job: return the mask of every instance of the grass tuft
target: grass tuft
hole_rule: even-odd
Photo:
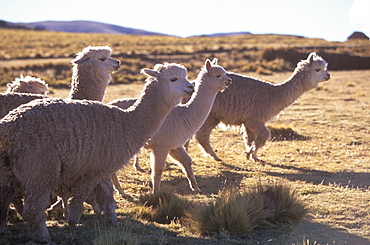
[[[218,233],[226,231],[232,234],[243,234],[252,230],[264,224],[267,216],[269,216],[264,208],[264,202],[262,198],[254,193],[247,193],[241,194],[238,190],[230,189],[224,192],[216,199],[215,203],[211,203],[207,205],[200,205],[192,209],[189,216],[193,223],[193,230],[202,234],[209,234]]]
[[[273,214],[268,220],[269,222],[276,223],[286,223],[292,225],[299,223],[303,218],[307,214],[308,210],[306,206],[299,197],[297,192],[289,186],[285,184],[273,183],[275,184],[263,185],[258,185],[256,192],[257,195],[263,198],[265,205],[269,212]]]
[[[185,216],[186,210],[190,208],[192,204],[186,199],[175,194],[171,192],[163,191],[158,192],[160,193],[154,194],[151,193],[143,195],[139,197],[139,202],[142,206],[141,209],[138,209],[138,216],[142,218],[148,219],[159,223],[168,224],[172,221],[178,219]]]
[[[132,245],[139,244],[138,240],[139,240],[137,235],[132,233],[132,232],[127,225],[125,226],[118,226],[116,227],[101,225],[98,222],[95,226],[95,232],[99,234],[93,241],[92,245],[117,245],[128,244]]]
[[[288,186],[279,184],[273,184],[271,185],[258,185],[255,191],[247,191],[242,193],[238,190],[234,189],[227,190],[220,194],[214,203],[210,203],[206,205],[200,205],[192,209],[188,216],[193,224],[193,229],[202,234],[211,234],[220,233],[225,231],[231,234],[244,234],[258,228],[273,226],[280,223],[286,223],[291,225],[296,224],[307,214],[307,208],[298,197],[297,193]]]
[[[274,141],[286,141],[299,140],[303,141],[311,139],[310,138],[299,134],[289,127],[276,127],[268,126],[268,128],[270,131],[271,135],[271,139]]]

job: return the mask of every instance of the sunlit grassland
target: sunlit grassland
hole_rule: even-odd
[[[306,93],[294,104],[268,125],[277,132],[292,131],[302,137],[295,139],[288,137],[284,140],[275,135],[259,153],[265,164],[258,164],[246,159],[241,135],[242,129],[238,127],[230,128],[221,126],[212,132],[212,145],[223,162],[217,162],[203,154],[195,141],[191,142],[189,152],[194,161],[193,168],[203,194],[195,194],[191,192],[181,168],[174,164],[168,166],[163,175],[162,187],[196,203],[213,203],[223,190],[256,188],[257,185],[283,181],[294,187],[309,209],[308,215],[296,226],[279,226],[273,229],[256,230],[241,237],[223,233],[216,236],[202,236],[194,232],[186,219],[177,220],[167,224],[161,224],[140,218],[138,214],[139,204],[125,200],[116,195],[120,225],[116,227],[105,226],[101,215],[93,215],[88,204],[82,219],[82,225],[71,230],[63,219],[47,221],[52,238],[58,244],[123,244],[172,244],[335,244],[369,244],[370,240],[370,133],[370,71],[330,71],[330,63],[328,67],[332,77],[329,81],[321,84],[318,89]],[[114,83],[108,86],[104,102],[119,98],[138,97],[145,77],[139,73],[140,69],[165,61],[182,63],[188,68],[190,80],[194,79],[205,59],[217,57],[220,64],[230,71],[238,72],[275,82],[281,82],[289,77],[296,64],[288,64],[282,60],[267,61],[261,60],[261,54],[267,48],[295,48],[306,51],[326,48],[329,52],[346,53],[362,56],[370,56],[370,44],[362,42],[328,42],[324,40],[272,35],[254,35],[215,38],[201,37],[189,38],[121,35],[79,34],[5,30],[0,29],[0,83],[5,84],[21,74],[39,76],[51,85],[51,96],[67,98],[71,74],[70,65],[73,55],[89,45],[110,45],[113,49],[113,56],[122,61],[122,68],[112,76]],[[151,190],[149,150],[142,150],[139,161],[146,172],[135,172],[131,164],[118,172],[122,187],[137,199]],[[25,223],[17,223],[11,226],[14,238],[0,237],[0,244],[27,244],[29,237]],[[5,86],[1,86],[0,90],[5,92]]]
[[[256,72],[260,74],[271,74],[275,72],[292,71],[299,60],[307,57],[308,53],[314,51],[318,53],[370,57],[370,43],[366,41],[332,42],[321,39],[282,35],[246,35],[227,37],[208,37],[204,36],[185,38],[166,36],[147,36],[125,35],[92,34],[0,29],[0,85],[7,83],[22,74],[37,76],[45,80],[51,85],[56,86],[61,85],[66,86],[70,84],[71,74],[71,61],[76,53],[80,52],[86,46],[94,46],[109,45],[113,50],[113,56],[122,62],[121,70],[113,75],[115,83],[132,83],[140,80],[139,70],[145,67],[152,67],[159,62],[175,62],[184,64],[189,70],[190,77],[195,77],[199,68],[203,64],[205,59],[217,57],[226,69],[242,72]],[[271,50],[292,51],[294,58],[289,61],[272,55],[273,59],[266,59],[266,55],[271,58]]]
[[[194,161],[193,168],[203,194],[195,194],[191,192],[186,179],[179,166],[172,164],[164,171],[162,187],[197,203],[206,203],[214,201],[221,191],[230,188],[254,188],[259,184],[264,184],[285,181],[295,188],[309,209],[308,215],[296,226],[279,226],[273,229],[257,230],[243,237],[230,235],[226,233],[215,236],[202,236],[193,232],[186,220],[181,220],[167,224],[160,224],[140,218],[137,216],[138,204],[124,200],[119,195],[115,196],[119,207],[117,211],[122,225],[110,228],[105,226],[100,215],[90,214],[88,207],[82,219],[82,226],[71,231],[62,220],[49,221],[51,235],[54,241],[65,244],[108,244],[100,241],[112,240],[111,244],[120,244],[123,240],[130,244],[253,244],[259,243],[280,244],[321,244],[368,244],[370,239],[370,148],[370,121],[369,106],[370,102],[369,71],[333,71],[331,80],[320,85],[318,89],[305,93],[297,102],[282,113],[278,119],[268,124],[272,128],[289,128],[306,138],[299,140],[277,140],[273,138],[260,152],[260,157],[265,161],[264,165],[246,160],[239,128],[228,129],[221,127],[213,131],[211,139],[213,147],[223,161],[217,162],[203,155],[195,141],[191,142],[189,151]],[[149,150],[142,150],[139,161],[146,172],[135,172],[130,164],[118,172],[122,187],[136,198],[150,191],[151,187],[150,181]],[[120,85],[108,85],[105,101],[125,97],[138,97],[143,84]],[[22,224],[18,224],[12,228],[16,235],[15,243],[25,243],[26,235],[21,231],[27,228]],[[289,71],[268,76],[248,74],[277,82],[283,81],[290,76]],[[68,89],[54,89],[54,96],[66,97]]]

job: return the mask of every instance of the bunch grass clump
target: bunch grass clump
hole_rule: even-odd
[[[236,189],[230,189],[225,191],[218,196],[215,201],[208,204],[201,204],[193,208],[188,215],[192,224],[192,228],[197,232],[203,234],[214,234],[223,232],[227,232],[231,234],[245,234],[257,228],[263,228],[275,226],[281,223],[286,223],[291,225],[296,224],[306,215],[308,211],[306,207],[299,198],[296,191],[286,185],[278,184],[271,184],[269,185],[258,185],[255,190],[250,190],[243,192]]]
[[[151,193],[146,194],[139,197],[139,202],[142,206],[138,211],[138,216],[159,223],[168,224],[172,221],[181,218],[185,216],[186,212],[192,205],[190,201],[171,192],[165,191],[161,191],[155,194]]]
[[[271,135],[271,139],[274,141],[283,141],[300,140],[304,141],[305,140],[309,140],[310,138],[299,134],[291,128],[289,127],[276,127],[268,126],[268,128],[270,131]]]
[[[264,207],[264,200],[259,196],[254,193],[245,193],[241,194],[237,189],[230,189],[225,191],[218,197],[214,203],[210,203],[206,205],[200,205],[193,208],[189,214],[189,217],[192,221],[194,230],[202,234],[213,234],[226,231],[231,234],[243,234],[263,225],[266,219],[269,215]]]
[[[307,207],[299,197],[299,196],[295,189],[286,184],[273,183],[268,185],[258,185],[257,187],[256,194],[264,199],[265,206],[269,211],[272,215],[268,220],[268,221],[276,224],[281,223],[286,223],[292,225],[299,223],[307,213],[308,211]]]
[[[95,245],[114,245],[127,244],[134,245],[139,244],[139,240],[136,234],[133,233],[128,226],[124,226],[112,227],[102,226],[98,223],[95,227],[95,232],[99,235],[93,240],[92,244]]]

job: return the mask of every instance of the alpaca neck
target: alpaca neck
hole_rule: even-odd
[[[201,127],[208,116],[211,110],[218,91],[210,88],[206,85],[206,81],[201,82],[196,85],[195,91],[192,96],[188,103],[184,105],[175,107],[182,111],[183,118],[187,120],[189,129],[193,130],[197,130]],[[202,79],[208,79],[207,77]]]
[[[164,88],[157,82],[149,84],[138,100],[136,101],[134,105],[125,110],[124,125],[128,125],[123,130],[123,134],[135,139],[128,146],[134,154],[139,151],[141,147],[145,144],[160,127],[168,114],[174,106],[180,102],[180,98],[175,99],[173,98],[168,98],[164,92],[166,88]]]
[[[311,87],[309,87],[305,84],[311,84],[306,80],[310,80],[310,76],[308,76],[304,70],[298,70],[296,69],[292,75],[284,82],[278,85],[276,85],[276,89],[280,91],[274,93],[273,99],[273,103],[278,111],[276,114],[281,111],[293,104],[303,93],[311,89]]]
[[[68,97],[70,99],[83,99],[101,101],[103,100],[106,89],[111,77],[110,77],[109,73],[105,72],[98,72],[84,71],[83,67],[78,67],[80,68],[76,70],[74,66],[71,86],[71,90]]]

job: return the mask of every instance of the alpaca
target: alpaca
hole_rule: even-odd
[[[111,58],[112,50],[109,46],[96,46],[98,47],[87,46],[80,52],[76,54],[76,58],[71,61],[73,65],[72,70],[73,75],[72,77],[71,90],[68,97],[70,99],[84,99],[101,101],[103,100],[106,88],[109,83],[111,78],[110,73],[116,71],[120,66],[120,61],[115,59]],[[34,94],[0,94],[0,118],[4,117],[9,111],[16,108],[21,105],[36,99],[47,98],[46,96],[40,95],[34,95],[37,93],[44,94],[45,88],[48,92],[47,85],[41,79],[28,76],[25,79],[21,74],[21,78],[16,78],[13,82],[8,84],[8,89],[6,93],[14,92],[21,93],[36,93]],[[22,196],[18,194],[13,202],[18,213],[22,214]],[[97,205],[92,204],[95,210],[98,210]],[[58,209],[56,208],[49,210],[50,211],[54,212]],[[60,203],[55,203],[53,207],[57,207]],[[129,198],[128,194],[125,198]]]
[[[185,150],[183,146],[188,139],[201,127],[208,115],[212,107],[215,98],[218,91],[222,91],[231,83],[231,79],[226,75],[226,71],[220,66],[217,65],[217,58],[212,61],[206,60],[205,64],[194,83],[195,85],[195,90],[189,102],[184,105],[179,105],[172,109],[159,129],[147,143],[146,148],[152,149],[151,156],[152,181],[153,185],[153,192],[157,193],[160,189],[161,176],[165,166],[166,160],[168,154],[182,166],[183,170],[187,177],[191,189],[196,192],[200,193],[202,191],[199,188],[192,169],[192,159]],[[108,103],[122,108],[126,108],[131,103],[126,100],[118,100]]]
[[[106,88],[111,79],[109,72],[116,71],[120,66],[120,61],[115,59],[111,58],[112,48],[106,46],[93,47],[89,46],[84,48],[82,52],[78,53],[75,59],[71,61],[73,65],[72,71],[73,73],[70,93],[68,97],[70,99],[84,99],[102,101],[105,93]],[[29,102],[35,99],[47,98],[43,95],[33,95],[13,93],[15,94],[0,94],[0,117],[4,117],[9,111],[16,108],[21,105]],[[15,79],[15,81],[22,80],[22,76],[21,79]],[[13,87],[13,85],[8,85],[8,91],[9,87]],[[23,92],[27,92],[24,89]]]
[[[330,79],[330,75],[327,70],[327,62],[313,52],[309,54],[308,58],[299,62],[293,74],[284,82],[280,84],[273,84],[250,77],[241,75],[234,73],[227,73],[233,81],[232,85],[222,92],[217,95],[212,109],[204,124],[194,136],[206,153],[207,153],[217,161],[221,161],[212,148],[209,139],[212,130],[221,122],[227,125],[245,125],[245,131],[243,136],[246,149],[246,153],[247,159],[251,159],[255,161],[261,161],[257,156],[257,150],[263,146],[270,137],[270,132],[264,124],[291,105],[305,92],[318,87],[319,83]]]
[[[78,224],[83,210],[83,203],[92,192],[95,187],[102,188],[97,193],[101,195],[98,199],[108,222],[116,223],[115,202],[113,196],[113,190],[109,176],[125,165],[129,160],[159,128],[167,115],[174,106],[180,102],[181,96],[186,96],[194,92],[194,86],[187,81],[187,70],[182,65],[165,63],[155,65],[154,70],[146,69],[141,71],[148,76],[146,85],[134,106],[127,110],[104,104],[98,101],[61,99],[40,99],[20,106],[7,114],[0,122],[0,195],[1,199],[0,210],[0,232],[7,232],[6,222],[7,211],[15,186],[22,185],[26,195],[24,202],[23,218],[27,221],[35,239],[40,242],[51,242],[45,222],[44,212],[49,204],[49,197],[55,193],[63,192],[63,188],[67,186],[72,198],[69,205],[70,213],[67,222],[71,225]]]
[[[104,97],[106,88],[110,81],[111,77],[109,72],[117,71],[120,66],[120,61],[110,57],[112,53],[112,49],[107,46],[100,46],[96,47],[88,46],[82,50],[72,62],[73,66],[72,71],[72,78],[71,89],[68,98],[73,99],[84,99],[102,101]]]
[[[44,81],[39,78],[34,77],[30,76],[29,75],[25,77],[21,74],[20,78],[15,78],[15,80],[7,84],[7,89],[5,93],[21,93],[40,94],[45,95],[49,93],[48,85]]]

